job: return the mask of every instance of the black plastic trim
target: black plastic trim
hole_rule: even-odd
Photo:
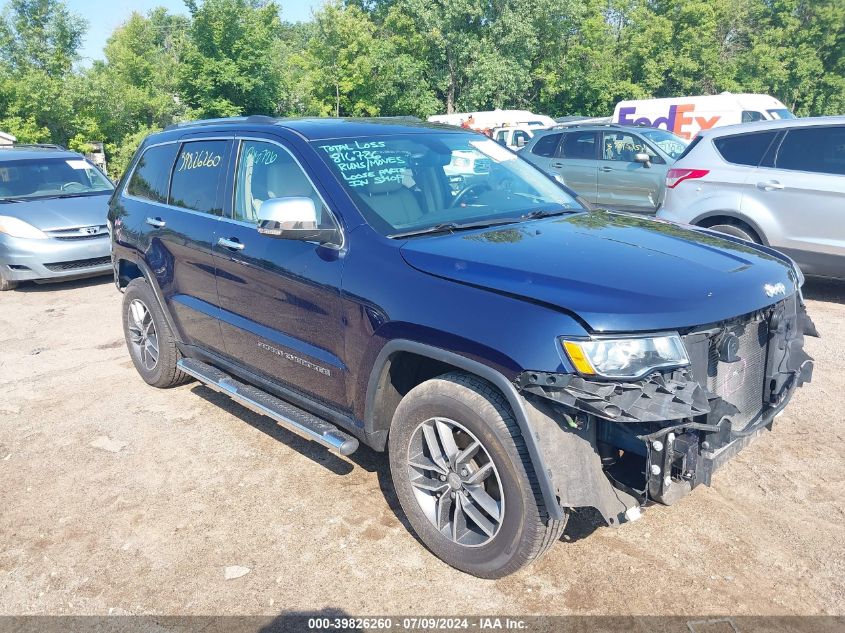
[[[558,502],[549,473],[537,443],[537,438],[530,423],[524,400],[513,383],[500,373],[481,363],[452,352],[406,339],[395,339],[388,342],[382,349],[375,362],[368,382],[365,413],[365,423],[368,430],[373,428],[373,414],[378,383],[382,372],[390,356],[399,352],[410,352],[452,365],[486,380],[498,388],[508,401],[526,444],[549,516],[555,520],[563,520],[564,513]]]

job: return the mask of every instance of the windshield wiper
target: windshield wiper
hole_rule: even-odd
[[[583,211],[583,209],[575,209],[561,208],[554,210],[535,210],[527,213],[520,217],[523,219],[536,219],[561,215],[576,213]]]
[[[59,199],[79,197],[84,197],[92,192],[76,192],[74,193],[65,193],[40,196],[36,199]]]
[[[2,198],[1,200],[0,198],[0,203],[12,203],[23,202],[24,199],[20,198]]]
[[[519,218],[506,218],[508,219],[490,220],[484,220],[476,222],[464,223],[450,222],[442,223],[429,227],[390,235],[389,237],[394,239],[449,232],[482,228],[515,223],[522,220]]]

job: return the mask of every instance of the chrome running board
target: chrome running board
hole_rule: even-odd
[[[341,455],[347,456],[357,450],[359,443],[357,439],[339,429],[331,423],[251,385],[239,381],[217,368],[196,359],[184,358],[177,362],[178,369],[195,378],[212,389],[227,396],[257,413],[268,416],[285,428],[308,440],[313,441]]]

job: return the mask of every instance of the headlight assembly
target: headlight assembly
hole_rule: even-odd
[[[46,239],[49,237],[40,230],[24,221],[14,217],[0,215],[0,232],[8,235],[11,237],[31,239]]]
[[[596,338],[584,340],[568,340],[562,339],[561,343],[568,357],[578,372],[583,375],[619,379],[638,379],[656,370],[683,367],[690,363],[684,344],[677,333],[619,338]]]

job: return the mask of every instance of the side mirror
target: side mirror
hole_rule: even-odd
[[[317,209],[312,199],[305,197],[287,197],[266,200],[261,205],[258,212],[258,225],[257,229],[260,234],[283,239],[323,243],[338,242],[338,232],[336,228],[328,229],[319,228]]]
[[[526,140],[524,136],[518,136],[516,140],[516,147],[521,148],[525,146],[526,144]]]
[[[643,152],[644,153],[639,153],[635,154],[634,160],[635,162],[644,164],[645,167],[651,167],[651,159],[648,154]]]

